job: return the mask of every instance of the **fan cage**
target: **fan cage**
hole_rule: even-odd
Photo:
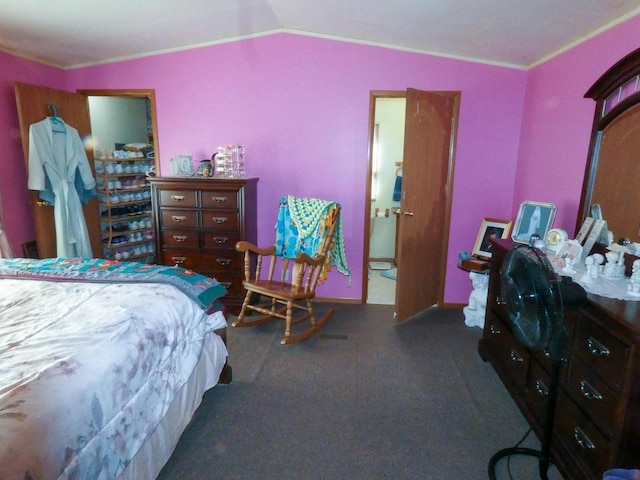
[[[547,349],[560,334],[563,327],[563,308],[558,277],[545,254],[537,248],[527,245],[518,245],[508,252],[501,271],[501,290],[502,298],[506,303],[509,322],[515,336],[522,344],[531,349]]]

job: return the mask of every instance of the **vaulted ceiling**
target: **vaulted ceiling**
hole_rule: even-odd
[[[640,12],[640,0],[398,0],[151,0],[5,0],[0,2],[0,49],[15,54],[65,68],[87,65],[212,44],[276,32],[293,32],[526,68]]]

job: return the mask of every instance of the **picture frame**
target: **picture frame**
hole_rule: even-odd
[[[591,217],[586,217],[575,239],[577,241],[582,245],[587,238],[590,231],[594,223],[594,219]]]
[[[531,236],[535,234],[539,235],[539,238],[544,241],[548,232],[551,228],[555,219],[557,208],[553,203],[548,203],[532,201],[525,201],[521,203],[516,220],[512,238],[514,242],[523,243],[529,243]]]
[[[471,255],[484,259],[490,259],[492,256],[490,239],[495,237],[505,239],[509,238],[513,222],[510,220],[504,220],[489,218],[484,218],[481,224],[481,226]]]

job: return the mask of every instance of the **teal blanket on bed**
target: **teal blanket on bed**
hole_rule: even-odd
[[[204,310],[209,314],[222,309],[223,305],[218,300],[226,294],[226,288],[214,279],[183,268],[143,264],[135,262],[123,262],[101,259],[63,258],[50,258],[41,260],[21,258],[14,259],[0,259],[0,278],[30,278],[42,280],[61,281],[77,281],[123,283],[131,282],[140,283],[160,283],[169,284],[177,288],[193,300]]]

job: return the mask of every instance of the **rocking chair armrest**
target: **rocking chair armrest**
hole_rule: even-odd
[[[313,258],[307,254],[302,252],[296,256],[295,261],[297,263],[305,263],[314,266],[322,265],[325,261],[325,255],[319,255]]]
[[[273,255],[275,251],[275,246],[271,246],[266,248],[260,248],[253,244],[249,242],[245,241],[238,241],[235,246],[236,251],[243,253],[247,251],[261,255],[266,256]]]

